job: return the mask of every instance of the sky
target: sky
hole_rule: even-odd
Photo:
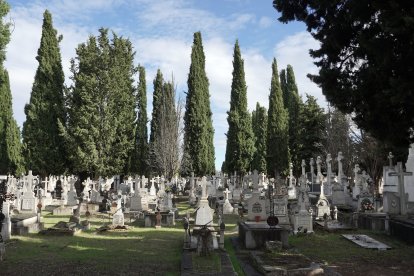
[[[47,8],[52,14],[54,28],[64,37],[60,45],[66,85],[70,84],[70,59],[75,57],[75,49],[81,43],[85,42],[90,35],[98,35],[98,29],[102,27],[112,29],[116,34],[130,39],[135,49],[135,65],[141,64],[146,68],[148,109],[149,117],[152,110],[152,82],[155,77],[157,69],[160,68],[166,80],[173,78],[177,88],[177,94],[184,100],[187,89],[187,80],[190,64],[190,58],[194,32],[201,31],[206,59],[206,70],[210,85],[209,89],[215,132],[214,139],[216,162],[216,169],[220,169],[225,156],[227,124],[227,112],[230,106],[230,94],[232,78],[232,67],[234,43],[238,39],[245,68],[247,88],[248,107],[251,112],[258,102],[267,108],[270,85],[272,59],[276,58],[279,71],[289,64],[293,67],[300,95],[305,99],[306,93],[316,97],[322,107],[326,107],[326,101],[320,89],[305,76],[309,73],[317,73],[317,69],[309,55],[309,49],[317,49],[319,44],[308,33],[304,24],[296,22],[283,24],[278,21],[279,13],[272,7],[272,0],[87,0],[7,0],[12,9],[6,19],[13,23],[11,39],[7,49],[7,58],[5,65],[9,72],[13,101],[14,116],[21,128],[25,120],[24,107],[29,101],[35,73],[38,63],[35,59],[40,42],[43,13]]]

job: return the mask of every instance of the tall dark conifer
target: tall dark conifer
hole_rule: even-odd
[[[288,117],[288,113],[284,106],[281,86],[280,86],[276,59],[274,59],[272,65],[272,72],[271,85],[269,99],[268,119],[267,142],[267,168],[269,175],[273,176],[280,173],[286,173],[288,168],[289,158]]]
[[[293,69],[291,65],[288,65],[286,72],[286,87],[285,89],[287,94],[288,104],[289,105],[285,106],[288,110],[289,116],[289,145],[291,161],[293,164],[294,174],[299,176],[301,169],[301,163],[302,157],[298,155],[303,145],[300,142],[301,131],[300,124],[300,111],[302,107],[303,103],[301,98],[299,95]]]
[[[131,170],[133,173],[137,173],[141,175],[148,175],[148,151],[149,153],[148,144],[148,130],[147,125],[148,121],[147,114],[146,78],[145,69],[142,65],[138,67],[139,77],[139,81],[138,85],[136,99],[137,107],[137,113],[135,134],[134,151],[132,155],[131,166]]]
[[[163,88],[164,83],[163,76],[159,68],[157,74],[153,82],[154,91],[153,94],[153,101],[152,116],[150,126],[151,133],[150,131],[149,146],[149,163],[151,167],[151,173],[160,173],[156,171],[157,166],[156,166],[155,146],[158,139],[162,139],[159,136],[159,130],[161,122],[161,108]]]
[[[64,172],[66,165],[66,156],[64,144],[59,132],[58,122],[65,123],[64,93],[63,95],[64,80],[59,43],[62,37],[58,37],[57,32],[53,27],[52,16],[47,9],[43,15],[42,37],[36,58],[39,64],[36,72],[31,94],[30,101],[25,108],[26,120],[23,126],[23,140],[25,145],[27,166],[35,172],[43,176],[50,174],[60,174]]]
[[[133,131],[135,115],[135,105],[133,79],[135,68],[132,63],[134,54],[130,40],[120,38],[113,34],[113,39],[108,39],[108,29],[101,29],[98,37],[90,36],[87,42],[80,44],[76,50],[77,55],[76,60],[72,60],[72,78],[75,84],[69,89],[68,102],[68,121],[65,131],[65,137],[68,143],[73,172],[78,173],[82,179],[86,175],[99,176],[105,176],[117,174],[121,174],[125,168],[128,156],[133,146]]]
[[[203,49],[201,34],[200,32],[195,32],[191,56],[191,60],[190,71],[188,77],[188,90],[186,102],[186,109],[184,117],[184,151],[182,165],[182,173],[187,174],[193,172],[198,176],[213,174],[215,170],[215,157],[213,140],[214,132],[212,124],[212,114],[210,105],[209,82],[205,70],[205,57]]]
[[[299,138],[298,143],[302,145],[298,154],[299,157],[307,161],[311,158],[317,156],[322,156],[325,154],[325,150],[324,146],[326,141],[326,116],[323,109],[319,106],[316,100],[313,96],[306,95],[307,99],[302,108],[300,114],[300,127],[301,129]]]
[[[266,160],[267,150],[266,140],[267,136],[267,111],[265,107],[261,107],[259,103],[257,103],[256,108],[252,113],[252,124],[253,130],[255,137],[255,146],[256,150],[253,156],[253,159],[251,169],[256,170],[260,172],[267,173],[267,164]]]
[[[244,65],[239,46],[238,41],[236,41],[234,49],[233,72],[233,76],[231,90],[230,110],[228,112],[228,116],[227,120],[229,125],[229,129],[227,133],[227,142],[224,167],[227,172],[237,171],[235,172],[245,173],[249,171],[254,151],[254,136],[251,124],[250,114],[247,109],[247,88],[245,80]]]
[[[13,117],[12,102],[12,97],[10,88],[8,72],[4,67],[3,64],[6,58],[6,47],[10,40],[10,35],[9,24],[3,22],[3,18],[9,13],[9,6],[6,1],[0,0],[0,174],[13,174],[17,175],[23,172],[23,168],[22,149],[20,139],[20,132],[16,122]]]
[[[286,70],[284,69],[283,68],[280,72],[280,85],[282,92],[283,99],[283,103],[286,109],[289,105],[289,100],[290,102],[289,96],[289,92],[287,88],[287,81]]]

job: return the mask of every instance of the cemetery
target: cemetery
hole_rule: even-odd
[[[128,269],[142,273],[160,273],[173,272],[184,275],[200,274],[211,272],[249,275],[251,271],[258,274],[285,273],[340,275],[347,275],[347,269],[358,269],[357,265],[345,265],[349,250],[364,259],[369,258],[370,271],[380,271],[386,268],[380,263],[387,259],[399,262],[386,269],[403,274],[414,269],[414,262],[408,257],[413,255],[413,236],[410,180],[410,160],[414,160],[414,149],[410,147],[408,160],[405,166],[408,171],[401,171],[401,163],[386,165],[383,170],[386,181],[381,199],[385,201],[391,192],[395,202],[388,206],[382,202],[374,204],[366,174],[356,167],[352,178],[345,177],[341,187],[342,198],[333,194],[334,189],[324,187],[339,185],[337,181],[342,172],[333,172],[329,163],[333,160],[327,155],[327,172],[323,172],[320,166],[322,158],[318,157],[316,172],[307,172],[305,159],[302,163],[302,175],[297,179],[291,174],[286,178],[269,178],[255,171],[242,177],[235,175],[218,174],[211,177],[179,177],[169,180],[162,176],[153,178],[149,181],[144,176],[99,178],[95,180],[87,179],[79,186],[77,176],[50,176],[43,179],[31,171],[19,177],[8,175],[1,176],[2,212],[4,216],[2,231],[2,239],[7,248],[2,265],[7,273],[13,274],[13,267],[20,263],[19,273],[23,273],[38,257],[41,264],[36,264],[39,270],[62,272],[70,268],[73,273],[105,273],[109,271],[128,274]],[[312,204],[310,188],[313,178],[320,186],[320,192]],[[233,196],[230,204],[229,197],[240,186],[242,191],[238,200]],[[406,203],[401,203],[400,194],[403,188],[405,192]],[[117,267],[116,262],[124,263],[129,259],[127,267]],[[349,187],[359,187],[359,194],[350,191]],[[52,262],[69,262],[56,267]],[[343,247],[343,251],[333,247],[330,243]],[[324,250],[311,249],[322,245]],[[160,258],[164,259],[162,265],[156,262]],[[93,190],[98,194],[92,200]],[[337,162],[342,160],[339,152]],[[397,261],[404,254],[408,255]]]
[[[414,104],[412,56],[414,9],[409,3],[389,0],[371,4],[355,1],[273,1],[272,16],[261,1],[221,1],[217,6],[199,1],[44,1],[0,0],[0,275],[330,275],[414,275]],[[269,30],[291,21],[299,21],[307,25],[282,26],[275,38]],[[24,47],[35,45],[35,28],[41,41],[37,53]],[[94,26],[96,22],[112,25],[112,29]],[[37,69],[26,61],[31,54]],[[56,14],[56,30],[51,14]],[[13,65],[23,61],[24,68]]]

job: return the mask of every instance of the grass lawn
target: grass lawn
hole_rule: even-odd
[[[382,233],[362,230],[356,231],[347,231],[336,233],[330,233],[323,231],[317,231],[313,234],[306,236],[307,235],[290,236],[289,241],[297,250],[313,260],[333,267],[343,275],[414,275],[414,246],[409,246],[402,242]],[[392,247],[394,249],[383,251],[362,248],[341,236],[342,233],[347,234],[365,234]]]
[[[164,227],[160,229],[142,227],[144,221],[140,220],[134,223],[129,223],[129,218],[125,219],[126,224],[131,225],[128,231],[104,232],[98,235],[95,230],[104,224],[111,221],[107,215],[90,216],[91,230],[81,232],[73,237],[65,236],[46,236],[35,234],[30,234],[26,236],[14,236],[6,244],[6,260],[0,264],[0,275],[123,275],[180,275],[180,266],[184,232],[181,221],[177,221],[176,225],[172,227]],[[60,221],[69,221],[69,216],[55,216],[45,211],[42,215],[45,228],[50,227]],[[226,216],[224,218],[226,225],[226,235],[237,235],[237,223],[238,217],[234,215]],[[195,209],[188,207],[187,202],[177,202],[180,215],[185,215],[188,210],[191,214]],[[226,238],[226,248],[228,248],[228,238]],[[200,266],[205,265],[199,261]],[[87,219],[81,216],[81,220]],[[214,258],[213,263],[218,261]]]

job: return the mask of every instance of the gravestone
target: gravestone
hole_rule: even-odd
[[[278,218],[280,227],[281,226],[289,226],[290,228],[290,223],[288,213],[288,195],[286,194],[277,194],[279,195],[275,195],[274,200],[273,198],[274,212],[275,216]]]
[[[362,180],[363,182],[360,172],[359,174],[360,169],[358,164],[355,164],[354,170],[354,186],[352,192],[353,199],[358,199],[359,194],[362,192]]]
[[[34,185],[33,184],[34,177],[32,174],[32,170],[31,172],[30,169],[28,174],[25,178],[25,182],[24,191],[21,200],[21,211],[27,213],[36,213],[37,209],[37,200],[34,194],[33,189]]]
[[[391,249],[391,247],[372,238],[366,235],[356,234],[342,234],[343,237],[347,239],[364,248],[370,249],[374,249],[383,250]]]
[[[227,189],[223,192],[225,199],[223,206],[223,214],[232,214],[234,210],[234,209],[230,203],[229,200],[228,196],[230,193],[230,191],[226,188]]]
[[[247,197],[246,195],[247,208],[248,212],[247,213],[247,220],[259,222],[260,221],[264,221],[267,219],[266,206],[266,202],[265,198],[261,196],[261,192],[259,190],[259,176],[257,170],[254,170],[253,174],[251,175],[253,190],[251,194],[251,196]]]
[[[320,196],[317,202],[317,219],[323,219],[325,214],[328,216],[330,215],[330,206],[329,202],[324,193],[323,183],[322,179],[320,182],[322,183]]]
[[[332,167],[331,160],[332,162],[331,154],[327,154],[326,163],[327,167],[327,171],[326,182],[324,185],[324,194],[327,196],[331,196],[332,194],[332,179],[333,181]]]
[[[115,225],[124,226],[124,214],[122,210],[122,195],[121,191],[118,191],[117,202],[117,210],[113,216],[113,220],[112,224]]]
[[[403,170],[402,163],[398,161],[397,166],[397,172],[393,173],[393,172],[388,173],[389,176],[394,176],[398,177],[398,191],[399,201],[400,211],[401,215],[407,215],[408,195],[405,191],[405,188],[404,177],[413,175],[413,173],[411,172],[404,172]]]
[[[4,201],[2,206],[2,213],[4,214],[4,218],[2,227],[1,236],[4,241],[6,241],[10,239],[11,235],[11,229],[10,210],[10,202],[6,201]],[[1,219],[0,222],[1,224]]]
[[[346,196],[347,196],[344,190],[342,185],[339,182],[335,181],[334,182],[332,186],[332,204],[335,205],[346,205]]]
[[[150,180],[151,184],[150,191],[149,195],[153,197],[157,196],[156,195],[156,191],[155,184],[156,180],[154,178]]]
[[[288,194],[288,199],[293,200],[293,199],[297,199],[297,193],[296,184],[296,180],[293,176],[293,164],[291,163],[289,163],[289,174],[288,181],[289,179]]]
[[[206,177],[203,177],[201,181],[202,193],[201,197],[197,211],[195,223],[195,225],[201,226],[202,225],[211,225],[213,221],[213,216],[214,210],[209,207],[207,196],[207,181]]]
[[[74,206],[78,204],[78,198],[74,185],[76,180],[74,178],[70,178],[68,181],[70,186],[70,190],[67,193],[67,203],[66,205],[70,206]]]

